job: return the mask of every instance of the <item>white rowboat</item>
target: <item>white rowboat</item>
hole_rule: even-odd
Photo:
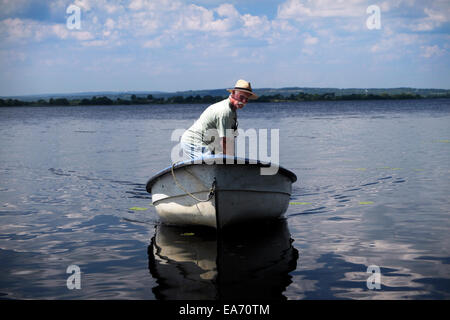
[[[261,175],[261,168],[270,167],[270,164],[259,161],[220,155],[207,157],[202,160],[197,159],[177,163],[159,172],[148,181],[146,187],[147,191],[152,194],[152,202],[156,209],[162,223],[177,225],[200,225],[219,228],[257,219],[280,218],[288,208],[292,188],[292,184],[298,179],[294,173],[279,166],[277,173],[272,175]]]

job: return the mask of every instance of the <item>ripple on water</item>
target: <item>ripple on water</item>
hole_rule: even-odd
[[[323,210],[327,208],[323,206],[321,207],[315,208],[306,210],[298,213],[293,213],[288,215],[288,219],[290,217],[302,215],[316,214],[330,212],[329,210]]]

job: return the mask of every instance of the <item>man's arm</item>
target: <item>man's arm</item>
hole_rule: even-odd
[[[230,138],[222,137],[220,141],[221,146],[223,151],[222,152],[227,155],[234,156],[234,138]]]

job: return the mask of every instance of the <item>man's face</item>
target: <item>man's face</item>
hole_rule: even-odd
[[[235,107],[241,109],[239,108],[243,108],[248,101],[248,98],[252,95],[250,94],[245,92],[237,91],[233,91],[232,95],[233,99],[235,99],[236,100]]]

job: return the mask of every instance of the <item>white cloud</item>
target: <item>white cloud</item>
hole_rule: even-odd
[[[440,0],[429,3],[423,10],[425,17],[416,20],[410,25],[410,29],[414,31],[431,31],[445,23],[450,21],[450,1],[438,1]]]
[[[104,6],[105,9],[108,14],[112,14],[117,12],[118,11],[123,9],[123,7],[119,4],[109,3],[105,3]]]
[[[300,23],[304,25],[301,29],[315,30],[316,31],[331,28],[333,32],[338,31],[343,31],[347,33],[352,33],[363,32],[366,28],[365,24],[367,13],[368,2],[365,0],[304,0],[288,0],[278,6],[276,21],[288,21],[294,23]]]
[[[222,5],[215,9],[209,10],[204,7],[195,5],[186,5],[176,1],[168,1],[160,0],[156,1],[136,0],[132,0],[128,7],[132,10],[126,14],[119,17],[117,22],[116,29],[126,34],[134,36],[154,36],[158,34],[184,35],[189,32],[192,37],[196,34],[207,33],[219,34],[230,31],[236,24],[239,17],[237,10],[231,5]],[[220,18],[215,17],[216,12]]]
[[[76,39],[81,41],[90,40],[94,39],[95,38],[90,32],[84,31],[71,31],[69,35]]]
[[[29,5],[29,1],[27,0],[0,0],[0,9],[1,7],[0,14],[2,16],[10,16],[15,14],[21,11],[27,6]]]
[[[124,35],[132,37],[140,37],[148,35],[152,35],[156,33],[161,29],[164,24],[154,13],[142,11],[143,12],[134,12],[127,15],[123,15],[119,17],[117,22],[115,25],[116,29],[120,31]]]
[[[221,4],[216,10],[219,16],[225,17],[234,18],[236,19],[240,17],[240,14],[232,4]]]
[[[277,17],[281,19],[291,19],[301,21],[308,18],[323,17],[359,17],[365,14],[365,10],[367,7],[367,1],[363,0],[308,0],[304,1],[298,0],[287,0],[278,7]]]
[[[384,1],[380,4],[380,8],[382,12],[385,12],[397,9],[402,6],[404,7],[406,6],[411,7],[415,5],[416,5],[416,0],[387,0],[389,1]]]
[[[395,49],[399,50],[403,50],[405,46],[410,46],[419,44],[422,40],[420,39],[418,35],[412,34],[397,34],[390,36],[385,36],[377,43],[370,48],[370,51],[373,53],[386,52],[395,50]]]
[[[73,38],[81,41],[90,40],[94,39],[94,37],[90,32],[86,31],[68,30],[65,25],[56,24],[54,25],[48,26],[44,26],[45,30],[51,31],[51,33],[47,32],[46,33],[47,37],[48,36],[52,33],[61,39]]]
[[[110,30],[114,28],[115,24],[114,20],[110,18],[108,18],[105,23],[106,24],[104,24],[107,30]]]
[[[161,48],[167,46],[199,50],[206,42],[211,48],[210,54],[237,46],[242,46],[243,40],[262,40],[254,43],[261,44],[267,43],[268,48],[296,46],[306,54],[312,54],[313,50],[322,50],[332,44],[351,46],[359,39],[359,34],[367,36],[365,25],[366,9],[369,3],[365,0],[287,0],[278,6],[277,16],[272,20],[264,15],[254,15],[239,11],[239,7],[229,3],[219,3],[216,8],[186,3],[178,0],[132,0],[128,1],[114,0],[110,1],[102,0],[55,0],[59,7],[72,2],[82,8],[82,30],[68,30],[64,24],[57,24],[27,19],[12,18],[0,20],[0,40],[15,41],[40,41],[47,38],[55,37],[62,40],[73,39],[80,41],[83,46],[117,46],[125,43],[150,48]],[[378,42],[370,45],[369,50],[374,53],[385,53],[392,49],[399,53],[405,46],[416,45],[416,52],[422,47],[423,57],[429,57],[441,54],[443,49],[437,50],[425,40],[418,41],[416,34],[398,33],[399,27],[413,29],[417,31],[432,30],[450,19],[450,2],[439,0],[424,4],[415,0],[386,0],[379,4],[382,10],[382,20],[384,11],[401,11],[405,7],[412,7],[423,12],[423,16],[416,20],[412,27],[407,15],[399,18],[403,23],[384,23]],[[8,4],[12,11],[14,6],[10,0],[0,0],[2,4]],[[238,42],[228,41],[235,36]],[[296,22],[308,22],[302,25]]]
[[[53,25],[51,28],[52,32],[59,38],[62,39],[66,39],[69,35],[69,30],[65,27],[67,26],[61,25]]]
[[[110,43],[106,40],[92,40],[90,41],[83,41],[82,44],[83,46],[90,47],[104,47],[109,45]]]
[[[213,12],[203,7],[195,5],[190,5],[179,15],[177,23],[175,28],[179,30],[196,31],[208,31],[213,30],[218,27],[218,22],[214,20],[214,16]]]
[[[196,31],[217,33],[230,31],[235,23],[235,19],[234,18],[237,11],[231,5],[226,7],[222,6],[217,9],[221,16],[228,18],[220,19],[214,19],[214,10],[209,10],[203,7],[191,4],[178,12],[178,16],[176,22],[173,27],[174,30],[183,31]]]
[[[91,0],[75,0],[73,4],[79,7],[84,11],[90,11],[92,7]]]
[[[286,20],[269,20],[265,15],[253,15],[239,12],[233,4],[223,3],[214,8],[208,8],[175,0],[132,0],[128,2],[99,0],[73,0],[73,3],[82,9],[81,22],[82,30],[68,30],[64,23],[58,24],[34,20],[17,18],[0,20],[0,39],[9,41],[28,40],[40,41],[47,38],[54,37],[62,40],[71,39],[82,41],[91,41],[85,46],[93,46],[100,43],[108,38],[110,45],[124,43],[118,40],[123,39],[127,42],[133,41],[148,48],[154,48],[161,47],[169,43],[184,46],[188,43],[194,43],[198,41],[210,41],[217,44],[219,39],[234,36],[263,40],[273,44],[276,39],[282,40],[285,35],[296,30]],[[71,0],[55,0],[55,4],[65,15],[65,7]],[[158,37],[163,35],[172,41],[166,40]],[[225,47],[232,47],[231,42]],[[53,9],[49,8],[54,15]]]
[[[24,21],[18,18],[9,18],[2,21],[1,20],[1,25],[0,29],[2,33],[6,33],[7,38],[24,38],[32,36],[32,28],[30,24],[24,23]]]
[[[312,12],[310,8],[305,7],[300,1],[296,0],[289,0],[279,6],[278,9],[277,17],[283,19],[293,19],[298,20],[304,17],[305,16],[311,16]]]
[[[450,7],[450,6],[449,6],[446,11],[439,11],[428,8],[425,8],[424,11],[427,15],[427,19],[436,23],[443,23],[449,21],[450,17],[448,15],[450,12],[448,12]]]
[[[441,49],[438,45],[435,45],[431,46],[421,46],[422,52],[422,54],[421,55],[426,58],[430,58],[434,56],[440,56],[444,54],[446,52],[445,49]]]
[[[307,34],[306,33],[304,40],[304,44],[307,45],[316,45],[318,43],[319,39],[316,37],[312,37],[311,35]]]
[[[257,16],[253,16],[249,14],[244,14],[241,18],[243,22],[243,34],[250,37],[259,38],[266,37],[271,29],[271,24],[265,15],[261,17]]]
[[[423,22],[418,22],[412,25],[411,26],[411,30],[416,31],[430,31],[434,29],[435,27],[435,26],[432,22],[428,21],[421,21]]]
[[[150,40],[144,42],[143,47],[148,48],[158,48],[162,47],[162,41],[161,43],[162,38],[160,37]]]
[[[72,30],[67,29],[66,25],[60,24],[49,24],[27,19],[22,19],[16,18],[10,19],[11,18],[0,21],[1,38],[8,42],[33,41],[41,41],[44,39],[54,37],[64,40],[70,38],[76,39],[82,41],[94,39],[94,35],[90,32],[86,31]]]
[[[298,30],[293,26],[286,20],[282,20],[276,19],[271,21],[271,23],[274,30],[277,30],[285,32],[291,32],[289,33],[295,32]]]
[[[128,6],[129,9],[136,10],[142,10],[144,7],[144,2],[147,2],[143,0],[132,0]]]
[[[181,8],[183,4],[179,1],[173,0],[131,0],[128,6],[129,9],[137,11],[158,11],[162,12],[167,11],[175,11]]]

